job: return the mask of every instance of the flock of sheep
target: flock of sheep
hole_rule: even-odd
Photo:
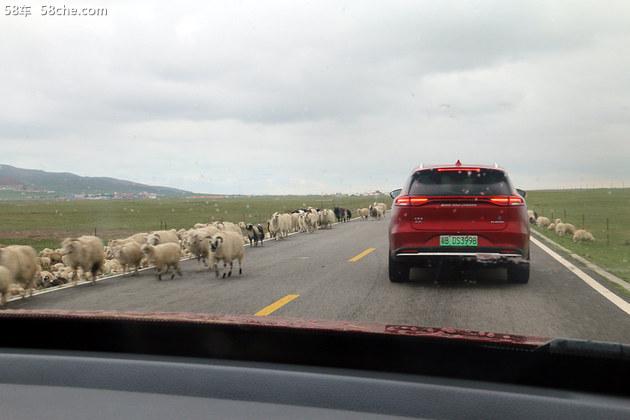
[[[594,241],[594,237],[591,232],[584,229],[577,229],[573,224],[567,223],[563,223],[559,217],[553,221],[546,217],[542,216],[537,216],[536,212],[529,210],[528,213],[530,223],[535,224],[541,228],[545,228],[556,233],[559,236],[572,235],[573,242],[581,242]]]
[[[330,229],[335,221],[346,222],[352,218],[352,212],[346,208],[320,209],[309,207],[286,213],[274,212],[266,227],[260,224],[253,224],[225,222],[199,223],[188,229],[155,231],[148,233],[137,233],[126,238],[110,240],[106,247],[100,238],[88,235],[64,239],[58,249],[45,248],[38,255],[32,247],[23,245],[0,246],[0,289],[1,303],[5,305],[7,296],[17,294],[32,296],[33,289],[62,285],[88,276],[94,283],[98,275],[125,273],[133,269],[135,276],[139,269],[154,266],[158,280],[162,280],[162,275],[170,273],[172,279],[177,275],[182,276],[179,264],[182,257],[194,258],[214,272],[217,277],[230,277],[236,260],[241,275],[244,252],[244,245],[248,243],[252,246],[262,246],[265,238],[279,240],[286,238],[292,232],[313,232],[318,229]],[[387,206],[383,203],[374,203],[367,208],[356,209],[357,214],[364,220],[371,216],[378,220],[384,216]]]

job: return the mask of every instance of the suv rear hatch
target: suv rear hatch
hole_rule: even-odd
[[[513,206],[523,205],[523,198],[513,195],[513,190],[507,177],[503,171],[497,169],[456,167],[458,168],[437,168],[420,170],[412,176],[408,195],[396,198],[396,205],[407,207],[399,214],[417,230],[450,233],[454,232],[469,233],[489,231],[499,231],[505,229],[509,221],[518,220],[518,214]]]

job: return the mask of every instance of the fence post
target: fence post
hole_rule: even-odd
[[[609,231],[609,218],[606,218],[606,238],[607,246],[611,245],[610,244]]]
[[[553,222],[555,220],[554,215],[554,211],[552,211],[551,216],[551,222]]]

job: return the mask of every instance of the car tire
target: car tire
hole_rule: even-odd
[[[512,283],[524,284],[528,283],[529,279],[530,272],[530,268],[529,264],[516,264],[508,267],[508,281]]]
[[[406,282],[409,281],[410,273],[410,268],[408,265],[402,264],[393,260],[390,255],[388,264],[389,270],[389,278],[391,282],[396,283]]]

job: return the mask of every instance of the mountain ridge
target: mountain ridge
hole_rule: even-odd
[[[119,194],[136,194],[145,193],[171,197],[184,196],[193,194],[192,192],[170,187],[148,185],[132,181],[109,177],[100,177],[82,176],[69,172],[51,172],[38,169],[28,169],[0,163],[0,189],[4,190],[37,193],[44,193],[62,195],[82,195]]]

